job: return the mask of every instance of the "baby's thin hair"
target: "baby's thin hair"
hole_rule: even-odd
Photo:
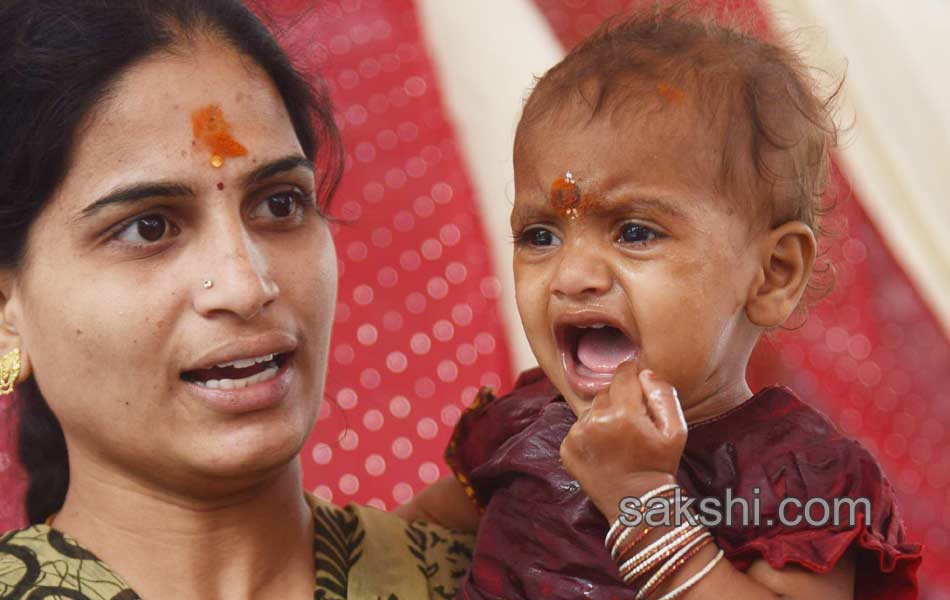
[[[828,96],[819,95],[818,82],[796,54],[788,48],[750,33],[748,13],[730,13],[728,19],[687,2],[659,4],[610,19],[539,79],[526,102],[516,135],[515,154],[524,146],[534,125],[553,116],[575,111],[579,102],[590,110],[587,118],[643,116],[677,104],[690,106],[719,142],[720,157],[717,190],[754,216],[752,221],[774,227],[789,221],[800,221],[808,225],[819,239],[823,236],[822,217],[833,208],[828,191],[831,167],[830,151],[837,146],[838,130],[834,120],[835,103],[842,85],[840,80]],[[816,277],[810,284],[810,292],[822,295],[831,287]],[[829,265],[817,264],[815,274],[831,273]]]

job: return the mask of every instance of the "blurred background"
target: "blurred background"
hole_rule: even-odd
[[[284,44],[305,71],[323,76],[331,91],[347,148],[346,173],[333,207],[337,216],[352,223],[335,227],[341,279],[326,397],[317,427],[302,456],[307,487],[339,505],[353,501],[390,509],[449,472],[441,457],[452,428],[481,385],[507,391],[519,371],[534,365],[514,308],[507,220],[512,198],[511,146],[520,106],[533,81],[606,18],[641,3],[624,0],[261,0],[259,4],[273,19]],[[927,546],[921,575],[924,600],[950,598],[950,417],[950,203],[950,80],[943,75],[950,52],[950,5],[943,0],[835,0],[706,0],[700,4],[795,46],[829,87],[845,75],[840,122],[849,129],[836,156],[836,211],[823,250],[838,268],[835,290],[810,311],[802,327],[762,340],[748,373],[753,389],[778,381],[791,387],[875,453],[898,492],[911,537]],[[5,417],[0,430],[0,532],[26,522],[21,500],[24,484],[11,438],[16,419]]]

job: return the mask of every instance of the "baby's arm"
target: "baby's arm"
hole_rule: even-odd
[[[649,372],[637,373],[636,365],[627,363],[619,368],[609,389],[598,394],[587,413],[580,415],[561,446],[562,461],[607,520],[613,523],[620,515],[620,501],[625,497],[640,497],[653,488],[676,483],[675,474],[686,442],[687,428],[674,388]],[[741,600],[792,600],[819,598],[830,600],[849,600],[854,597],[855,559],[853,552],[845,554],[830,572],[821,574],[790,565],[781,569],[771,568],[763,558],[754,562],[746,573],[736,570],[727,559],[715,562],[719,548],[713,543],[703,547],[655,591],[662,596],[685,584],[707,564],[712,569],[695,585],[677,597],[683,600],[706,600],[722,598]],[[672,531],[671,526],[652,527],[650,533],[636,548],[641,549]]]
[[[443,478],[419,492],[409,502],[398,507],[394,513],[409,521],[416,520],[422,520],[438,524],[446,528],[469,532],[477,531],[480,518],[478,511],[472,501],[456,478],[450,476]]]

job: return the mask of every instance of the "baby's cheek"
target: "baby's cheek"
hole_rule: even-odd
[[[637,316],[642,338],[643,366],[654,369],[671,377],[676,373],[681,377],[689,378],[694,376],[707,361],[715,344],[718,319],[715,315],[716,311],[709,311],[710,304],[717,301],[700,294],[686,292],[681,294],[659,294],[651,298],[642,298],[650,307]]]

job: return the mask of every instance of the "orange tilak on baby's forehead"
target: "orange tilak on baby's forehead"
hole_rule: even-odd
[[[247,149],[230,135],[231,125],[226,120],[220,106],[213,104],[201,108],[193,112],[191,116],[194,139],[206,148],[211,154],[210,162],[213,167],[219,168],[223,165],[226,158],[243,156],[247,154]]]
[[[581,217],[588,199],[581,192],[571,171],[567,171],[563,176],[556,179],[552,182],[549,193],[549,201],[552,207],[562,217],[573,219]]]

